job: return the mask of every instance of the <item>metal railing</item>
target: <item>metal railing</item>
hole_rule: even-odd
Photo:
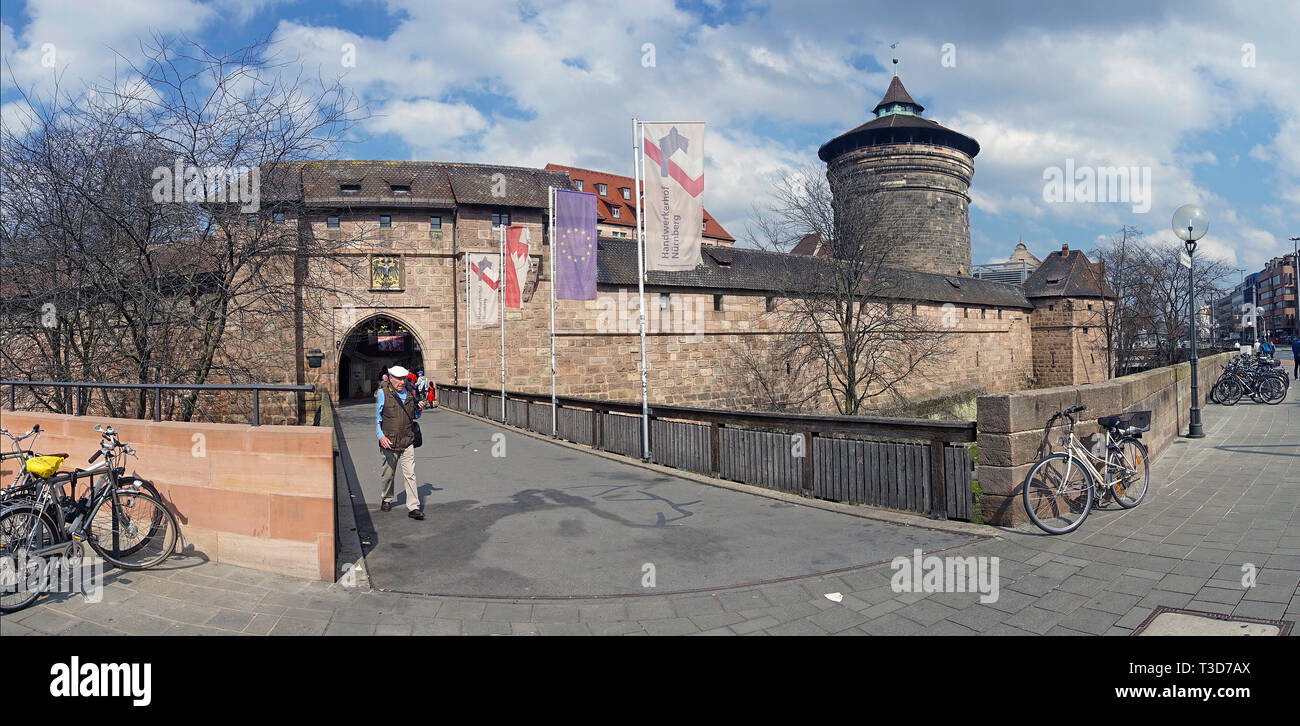
[[[727,470],[810,496],[871,503],[923,512],[940,519],[969,514],[969,454],[962,445],[976,441],[976,422],[799,414],[754,413],[663,405],[650,406],[651,460],[713,476],[725,475]],[[557,396],[555,436],[603,450],[640,458],[641,404]],[[542,434],[552,434],[551,395],[507,391],[505,407],[497,390],[474,390],[472,400],[466,400],[464,387],[438,383],[438,399],[444,405],[487,418],[510,424]],[[866,490],[882,485],[879,479],[908,480],[910,488],[899,486],[884,499]],[[773,434],[803,438],[800,456],[788,456],[789,445],[777,446]],[[841,486],[841,479],[852,478],[861,486],[856,490]],[[882,447],[868,443],[924,442]],[[762,462],[740,461],[759,452]],[[868,458],[878,465],[874,469],[857,462]]]
[[[104,389],[153,390],[153,421],[162,421],[162,391],[252,391],[253,397],[252,426],[260,426],[260,391],[314,393],[317,388],[313,385],[214,384],[175,384],[153,383],[128,384],[122,383],[31,381],[0,380],[0,386],[9,386],[9,406],[11,411],[16,411],[16,391],[18,387],[34,388],[39,387],[52,387],[66,390],[75,404],[69,402],[68,407],[76,417],[84,414],[84,390]]]

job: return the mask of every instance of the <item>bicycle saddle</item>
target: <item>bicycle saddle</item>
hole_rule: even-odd
[[[25,462],[25,467],[28,472],[40,478],[48,478],[57,472],[59,468],[65,460],[65,457],[57,456],[40,456],[29,459]]]

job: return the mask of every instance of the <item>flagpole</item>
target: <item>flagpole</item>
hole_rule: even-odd
[[[557,435],[556,363],[555,328],[555,287],[556,283],[555,250],[556,241],[555,234],[555,212],[556,190],[552,185],[548,190],[549,214],[548,218],[550,250],[550,274],[551,278],[550,293],[550,332],[551,354],[551,401],[552,409],[553,439]]]
[[[505,364],[505,328],[504,324],[505,314],[505,307],[504,294],[506,285],[505,266],[505,247],[506,227],[503,223],[500,228],[500,253],[499,258],[500,262],[498,291],[499,295],[501,336],[501,408],[502,422],[506,423]]]
[[[466,325],[465,337],[466,341],[466,406],[465,410],[468,414],[471,410],[471,388],[472,374],[470,344],[470,317],[471,313],[470,284],[470,265],[469,254],[466,250],[464,254],[465,266],[465,283],[466,297],[465,301],[466,313],[465,317]]]
[[[643,167],[642,150],[644,146],[644,126],[634,118],[633,123],[635,194],[637,202],[637,219],[639,310],[641,365],[643,461],[650,461],[649,426],[648,385],[646,358],[646,316],[644,283],[645,279],[644,224],[641,195]],[[640,140],[638,141],[638,127],[640,131]]]

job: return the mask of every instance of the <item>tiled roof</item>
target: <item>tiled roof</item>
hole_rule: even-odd
[[[801,238],[790,251],[791,254],[825,256],[829,256],[830,252],[830,246],[822,243],[822,239],[819,235],[810,233]]]
[[[821,161],[828,162],[846,152],[865,147],[893,143],[932,143],[951,147],[962,151],[972,157],[979,153],[979,145],[976,140],[952,130],[918,114],[925,109],[912,99],[896,75],[881,101],[873,111],[873,115],[883,107],[896,103],[905,103],[915,106],[916,114],[893,113],[873,118],[861,125],[829,141],[820,148],[818,154]]]
[[[597,209],[598,221],[602,224],[621,226],[632,228],[636,225],[636,211],[635,186],[633,178],[596,171],[548,163],[544,169],[565,172],[573,181],[583,181],[583,191],[598,194]],[[735,240],[705,208],[704,215],[705,228],[703,233],[705,237],[730,241]],[[599,195],[597,184],[606,184],[606,195]],[[629,189],[629,199],[624,199],[621,192],[623,188]],[[619,209],[619,217],[615,218],[612,211],[615,207]]]
[[[1080,250],[1069,250],[1067,245],[1060,251],[1051,253],[1025,281],[1023,287],[1027,298],[1058,297],[1115,297],[1114,292],[1106,285],[1100,263],[1091,263]]]
[[[724,248],[708,247],[703,250],[702,263],[693,270],[677,272],[647,271],[647,285],[672,288],[702,288],[712,290],[742,290],[756,293],[791,294],[815,288],[810,282],[824,276],[827,265],[835,263],[831,259],[764,251],[738,247]],[[967,305],[981,305],[1028,309],[1033,307],[1018,286],[971,278],[940,275],[895,269],[898,278],[896,299]],[[597,282],[609,285],[636,286],[638,268],[635,241],[605,237],[598,239]]]
[[[370,204],[423,206],[465,204],[543,208],[548,206],[548,186],[571,188],[566,174],[541,169],[495,165],[443,162],[331,160],[285,164],[279,172],[275,187],[288,191],[293,188],[296,174],[298,194],[308,203],[327,204]],[[340,189],[344,185],[357,185],[358,191],[347,194]],[[399,193],[393,187],[409,187],[409,193]]]

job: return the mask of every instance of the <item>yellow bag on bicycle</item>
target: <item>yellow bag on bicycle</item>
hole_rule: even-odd
[[[48,478],[57,472],[59,468],[65,460],[65,457],[57,456],[40,456],[28,459],[25,464],[26,470],[30,473],[41,478]]]

